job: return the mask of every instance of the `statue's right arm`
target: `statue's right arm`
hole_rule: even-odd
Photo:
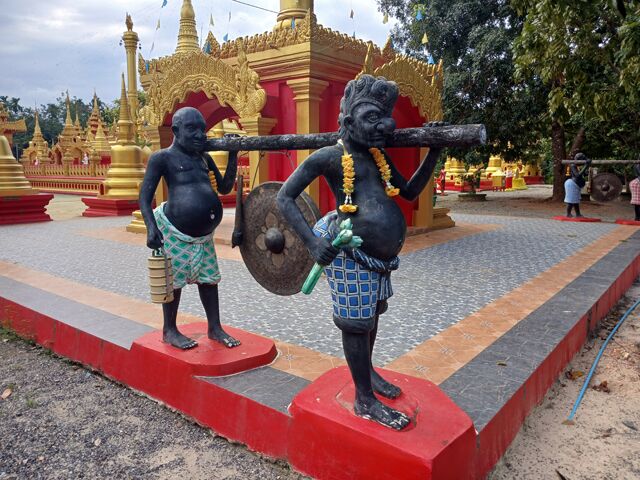
[[[160,152],[156,152],[151,156],[147,165],[143,181],[140,190],[139,201],[141,213],[147,229],[147,246],[152,249],[159,249],[162,245],[163,239],[162,235],[157,226],[155,218],[153,214],[152,203],[154,199],[156,189],[163,175],[164,162]]]
[[[330,163],[331,158],[326,150],[321,149],[315,152],[299,165],[293,173],[286,181],[277,195],[277,205],[284,217],[303,241],[316,262],[325,265],[329,264],[339,252],[327,239],[315,236],[296,203],[296,198],[318,177],[324,174]]]

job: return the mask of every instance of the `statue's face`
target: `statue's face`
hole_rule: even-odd
[[[174,135],[174,141],[184,150],[188,152],[202,152],[206,141],[206,135],[205,131],[206,125],[202,114],[194,109],[190,109],[184,112],[178,112],[175,114],[180,116],[177,119],[174,117],[172,128]]]
[[[393,118],[383,113],[382,109],[376,105],[368,103],[361,103],[352,110],[351,119],[347,124],[347,128],[349,132],[351,139],[355,142],[368,147],[384,147],[387,138],[392,134],[395,129],[396,124]]]

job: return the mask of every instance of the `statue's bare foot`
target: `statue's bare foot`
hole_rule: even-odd
[[[401,393],[401,389],[387,381],[382,377],[372,368],[371,373],[371,378],[373,390],[377,393],[386,398],[393,399],[397,398]]]
[[[409,425],[410,421],[409,417],[403,413],[385,405],[374,397],[373,399],[367,399],[366,401],[356,400],[354,404],[354,410],[356,415],[374,421],[392,429],[401,430]]]
[[[193,348],[198,345],[196,341],[187,337],[183,335],[176,329],[163,332],[163,341],[175,347],[180,349],[185,350]]]
[[[241,343],[240,341],[229,335],[221,328],[216,329],[210,329],[208,332],[208,338],[221,343],[227,347],[232,348],[240,345]]]

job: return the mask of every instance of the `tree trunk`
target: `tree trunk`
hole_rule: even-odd
[[[574,138],[569,155],[568,159],[573,159],[577,153],[581,150],[585,140],[585,128],[581,126],[579,130]]]
[[[552,120],[552,143],[553,165],[553,188],[552,201],[564,201],[564,194],[565,168],[562,164],[562,160],[566,158],[565,135],[564,127],[556,120]]]

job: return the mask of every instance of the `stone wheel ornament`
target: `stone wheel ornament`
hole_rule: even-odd
[[[281,214],[276,203],[276,196],[282,186],[282,182],[266,182],[253,189],[244,201],[243,210],[243,240],[239,250],[250,273],[262,287],[273,293],[280,295],[292,295],[299,292],[314,262],[305,245]],[[320,218],[320,212],[310,196],[303,192],[296,201],[307,223],[312,227]]]
[[[591,192],[593,199],[600,202],[608,202],[614,200],[619,197],[619,196],[622,191],[622,184],[618,176],[612,173],[599,173],[593,178]]]

